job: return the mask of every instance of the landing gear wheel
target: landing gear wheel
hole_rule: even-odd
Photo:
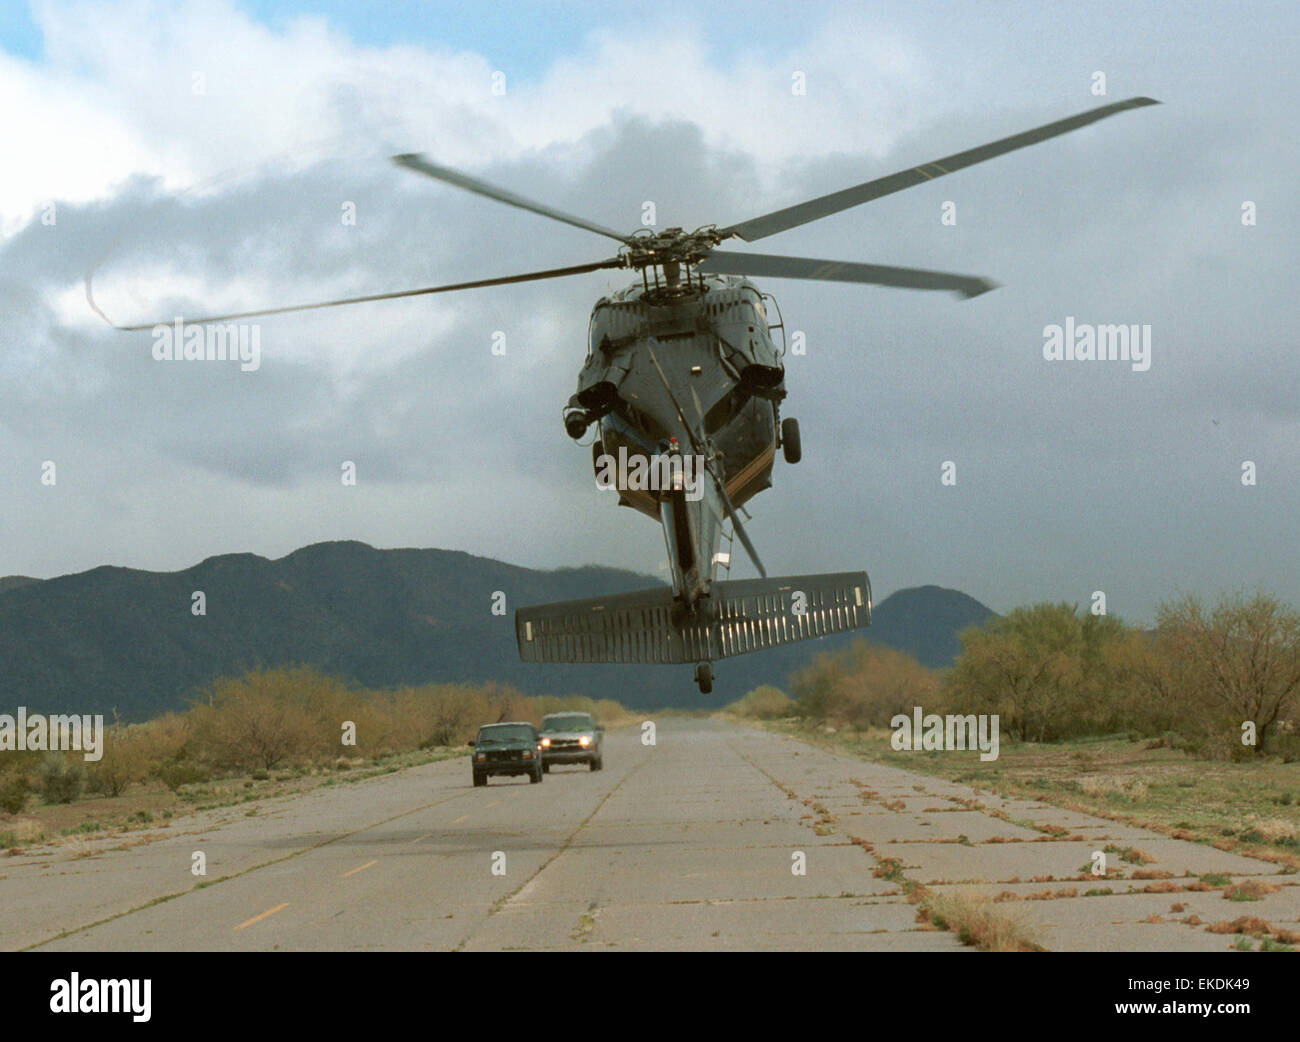
[[[802,454],[799,425],[796,418],[785,418],[781,424],[781,438],[783,455],[786,462],[792,464],[800,462]]]
[[[543,779],[543,768],[540,766],[531,771],[529,776],[530,784],[540,783]]]
[[[701,693],[706,694],[711,693],[713,685],[713,673],[710,663],[705,662],[697,665],[695,672],[695,680]]]

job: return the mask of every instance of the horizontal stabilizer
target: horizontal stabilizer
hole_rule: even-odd
[[[666,588],[523,608],[516,612],[516,633],[521,659],[528,662],[578,663],[675,664],[710,661],[868,626],[871,619],[871,590],[866,572],[856,572],[714,582],[711,596],[712,622],[704,609],[675,626],[673,592]]]

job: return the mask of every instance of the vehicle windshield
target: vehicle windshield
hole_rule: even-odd
[[[504,724],[481,727],[478,733],[477,742],[482,743],[529,740],[535,737],[534,729],[529,724]]]
[[[542,730],[567,731],[591,730],[593,726],[592,719],[588,714],[559,714],[542,717]]]

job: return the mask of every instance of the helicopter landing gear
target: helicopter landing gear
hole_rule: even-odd
[[[785,418],[781,424],[781,440],[783,455],[786,462],[792,464],[798,463],[801,459],[801,444],[799,426],[796,418]]]
[[[713,674],[711,663],[707,662],[697,664],[695,672],[695,680],[698,686],[700,693],[705,694],[711,693],[713,684]]]

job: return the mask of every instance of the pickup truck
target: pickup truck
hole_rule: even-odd
[[[563,712],[545,715],[542,719],[539,732],[542,755],[542,771],[549,773],[551,766],[558,764],[577,764],[586,763],[592,771],[601,770],[603,765],[603,729],[596,724],[590,714],[578,712]]]
[[[531,783],[542,782],[543,770],[539,737],[536,728],[529,722],[507,722],[481,726],[472,745],[472,779],[474,787],[486,785],[489,776],[497,774],[512,775],[527,774]]]

